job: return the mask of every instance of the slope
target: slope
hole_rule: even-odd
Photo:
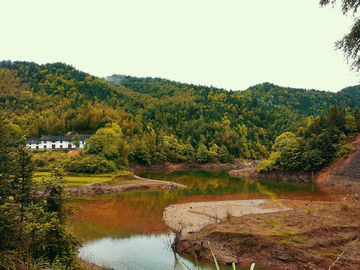
[[[315,177],[317,183],[325,186],[334,186],[348,189],[353,190],[360,193],[360,150],[360,135],[358,135],[356,139],[351,145],[356,148],[356,151],[345,156],[341,158],[331,165],[327,170],[322,172],[318,172]]]

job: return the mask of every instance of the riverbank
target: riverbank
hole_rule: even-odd
[[[166,181],[146,179],[136,176],[132,180],[128,180],[125,184],[111,184],[107,182],[102,182],[92,183],[87,185],[81,186],[71,186],[65,188],[64,192],[69,194],[71,196],[78,196],[98,194],[102,194],[119,193],[128,191],[143,190],[172,190],[186,188],[187,186],[178,183]]]
[[[135,175],[132,179],[128,179],[125,183],[113,184],[106,181],[104,182],[96,182],[81,186],[70,186],[66,187],[64,192],[72,196],[81,196],[97,194],[102,194],[119,193],[128,191],[143,190],[171,190],[187,188],[187,186],[174,182],[141,178]],[[138,165],[129,166],[128,170],[131,172],[136,173],[148,171],[172,171],[183,170],[191,168],[195,168],[207,170],[212,169],[236,169],[245,168],[247,162],[238,160],[233,162],[221,163],[208,163],[204,164],[198,163],[185,163],[175,164],[171,163],[157,164],[153,164],[148,166]]]
[[[241,200],[212,202],[201,202],[182,204],[176,204],[170,205],[163,210],[163,218],[167,227],[177,233],[181,233],[181,237],[187,237],[193,234],[200,232],[203,227],[212,224],[216,223],[229,217],[237,217],[249,214],[259,214],[266,213],[289,210],[291,209],[278,202],[272,200],[258,199],[253,200]]]
[[[141,165],[133,165],[128,167],[128,170],[134,173],[144,172],[149,171],[175,171],[188,169],[192,169],[194,168],[207,170],[212,169],[241,169],[247,166],[248,162],[239,160],[236,160],[232,162],[220,163],[198,163],[194,162],[190,163],[171,163],[167,162],[163,164],[152,164],[147,166]]]
[[[229,174],[236,177],[278,179],[285,181],[315,182],[322,187],[327,187],[333,196],[332,202],[281,200],[267,200],[267,202],[242,202],[244,210],[232,208],[237,205],[232,201],[210,206],[185,204],[178,207],[177,214],[170,214],[172,210],[168,207],[164,213],[164,220],[178,234],[172,249],[179,253],[185,252],[191,254],[196,253],[197,258],[212,261],[212,253],[206,243],[211,242],[213,251],[219,263],[224,265],[234,262],[241,266],[245,263],[255,262],[269,269],[331,269],[357,269],[360,264],[360,194],[360,168],[357,164],[360,160],[360,151],[356,151],[340,159],[324,172],[320,172],[315,175],[302,173],[294,174],[279,172],[260,174],[256,171],[256,161],[251,168],[247,167],[230,171]],[[360,137],[353,144],[358,150],[360,146]],[[265,213],[264,209],[273,210]],[[207,216],[207,224],[203,217]]]
[[[360,206],[359,199],[354,194],[350,194],[338,202],[321,202],[282,200],[274,201],[270,200],[238,201],[220,202],[214,205],[186,204],[167,207],[164,213],[164,219],[167,224],[177,225],[182,231],[177,230],[177,239],[173,246],[174,250],[179,253],[196,253],[197,257],[205,260],[212,261],[212,255],[207,243],[211,242],[213,251],[219,263],[223,265],[235,262],[239,267],[243,263],[255,262],[266,267],[276,267],[273,269],[327,269],[334,262],[332,269],[356,269],[360,264],[359,238],[360,234]],[[200,230],[188,229],[188,224],[203,226],[205,221],[209,223]],[[215,223],[211,221],[221,219],[221,222]],[[172,208],[176,209],[176,213],[172,214]],[[263,213],[267,211],[271,213]]]

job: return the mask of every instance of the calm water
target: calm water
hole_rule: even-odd
[[[197,269],[190,258],[174,254],[171,249],[173,235],[167,232],[162,221],[162,210],[170,204],[192,202],[268,198],[306,199],[313,200],[329,200],[328,194],[313,183],[300,183],[269,180],[253,180],[230,177],[225,170],[217,171],[188,170],[173,172],[148,172],[139,174],[139,176],[152,179],[172,181],[187,185],[188,189],[181,190],[147,191],[130,192],[118,194],[90,196],[85,198],[77,198],[73,200],[79,209],[72,218],[72,230],[85,240],[79,256],[92,262],[118,270],[129,269],[133,270],[140,269],[173,269],[176,259],[184,262],[191,269]],[[202,263],[201,269],[215,269]],[[184,269],[179,264],[176,269]],[[221,269],[232,269],[229,267],[221,267]]]

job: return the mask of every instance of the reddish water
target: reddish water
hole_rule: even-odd
[[[147,191],[128,193],[121,196],[117,195],[92,197],[85,200],[77,200],[76,202],[78,209],[75,215],[71,216],[70,220],[83,222],[93,226],[99,225],[111,228],[121,228],[138,233],[157,234],[166,232],[165,227],[162,221],[163,209],[169,205],[175,203],[180,204],[185,203],[196,202],[217,201],[259,199],[270,199],[271,197],[266,194],[239,194],[217,195],[198,195],[177,197],[177,195],[168,191],[160,192],[148,192]],[[328,190],[321,187],[320,192],[302,191],[280,192],[275,194],[277,199],[287,199],[305,201],[336,201],[348,192],[340,189]],[[296,204],[294,200],[292,207],[297,205],[302,206],[302,204]],[[162,192],[164,196],[157,196],[161,194]],[[152,196],[142,196],[147,194]]]
[[[85,240],[84,250],[80,250],[80,255],[95,263],[99,263],[97,259],[91,260],[97,256],[103,257],[116,250],[115,259],[111,257],[105,259],[108,261],[117,260],[111,267],[115,269],[123,269],[124,263],[127,259],[127,269],[168,269],[167,266],[157,264],[174,259],[174,254],[169,250],[169,245],[163,245],[166,230],[162,221],[164,208],[171,204],[179,204],[193,202],[217,201],[249,199],[280,199],[283,204],[289,207],[298,207],[303,206],[310,202],[323,201],[335,201],[348,192],[337,188],[330,190],[313,184],[277,182],[262,182],[234,179],[217,175],[215,179],[210,176],[193,178],[187,174],[184,178],[176,182],[191,185],[192,189],[169,191],[145,191],[106,195],[100,195],[83,198],[74,198],[73,202],[77,205],[77,212],[71,217],[72,223],[72,230]],[[145,249],[141,252],[145,257],[144,261],[154,260],[155,267],[151,268],[147,265],[135,267],[139,262],[139,258],[130,259],[132,252],[132,248],[138,250],[139,246]],[[213,269],[213,267],[206,266],[200,269]],[[144,248],[150,244],[149,250]],[[149,235],[149,240],[143,235]],[[159,249],[153,248],[159,244]],[[232,269],[223,267],[220,269]],[[89,254],[88,248],[92,249]],[[193,265],[191,269],[196,269]],[[188,183],[180,182],[187,181]]]

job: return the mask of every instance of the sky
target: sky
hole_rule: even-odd
[[[341,50],[335,50],[334,43],[348,33],[354,19],[352,14],[342,15],[339,7],[320,7],[319,0],[259,0],[255,1],[233,0],[134,0],[94,1],[72,0],[52,1],[44,0],[24,1],[18,0],[14,1],[0,0],[0,23],[1,27],[0,60],[29,61],[41,64],[58,62],[62,62],[95,76],[102,77],[119,74],[141,77],[158,77],[185,83],[209,86],[231,90],[244,90],[259,83],[270,82],[281,86],[337,92],[345,87],[359,84],[360,78],[357,73],[350,71],[350,66],[344,58]]]

